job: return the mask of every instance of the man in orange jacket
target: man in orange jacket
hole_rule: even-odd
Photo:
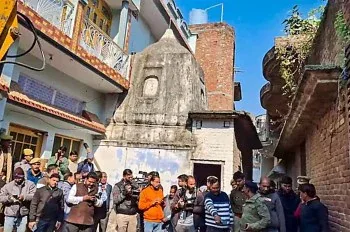
[[[157,176],[152,176],[150,183],[150,185],[143,190],[140,195],[139,202],[139,210],[143,211],[144,223],[144,232],[155,232],[162,231],[162,228],[161,228],[164,217],[163,209],[164,207],[164,198],[162,189],[160,187],[160,178]]]

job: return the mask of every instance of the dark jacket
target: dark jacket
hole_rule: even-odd
[[[271,222],[268,227],[267,231],[272,230],[270,231],[274,231],[277,229],[281,232],[286,232],[285,222],[284,211],[282,204],[278,195],[276,192],[275,192],[265,195],[261,195],[261,198],[269,210],[271,218]]]
[[[301,232],[329,232],[328,215],[328,211],[327,207],[322,204],[318,198],[314,198],[316,199],[311,200],[306,203],[301,205],[300,231]]]
[[[233,189],[235,190],[232,190],[230,195],[231,207],[233,211],[234,214],[240,214],[240,216],[243,212],[243,206],[245,202],[246,198],[243,193],[242,190],[237,189]]]
[[[294,217],[294,213],[298,207],[300,203],[300,199],[297,194],[293,191],[287,194],[282,191],[284,190],[279,190],[278,192],[284,211],[286,228],[286,232],[297,232],[298,230],[298,222],[296,218]]]
[[[202,192],[198,191],[196,193],[196,198],[194,201],[194,205],[193,210],[189,210],[193,215],[194,227],[196,228],[205,226],[205,215],[204,200],[204,196]],[[180,216],[180,214],[182,211],[181,209],[177,209],[176,206],[181,198],[183,198],[181,191],[181,189],[179,189],[176,193],[172,202],[171,207],[173,215],[173,217],[172,221],[174,225],[175,226],[176,226]]]
[[[50,221],[57,221],[62,222],[63,220],[64,204],[64,200],[63,191],[58,188],[52,189],[47,186],[37,189],[34,195],[33,199],[30,206],[29,221],[32,222],[41,220]]]
[[[125,192],[125,184],[123,180],[122,180],[116,184],[115,185],[112,192],[113,196],[113,202],[115,211],[117,214],[134,215],[137,213],[138,209],[137,198],[130,195],[126,195]],[[134,188],[138,187],[135,184],[137,183],[134,183]]]

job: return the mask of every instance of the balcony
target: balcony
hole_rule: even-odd
[[[71,37],[72,33],[72,27],[74,20],[74,11],[75,7],[70,1],[58,0],[19,0],[25,5],[29,7],[39,14],[42,17],[66,34],[67,36]]]
[[[94,17],[95,15],[93,7],[95,2],[89,0],[87,6],[78,1],[74,2],[65,0],[19,0],[18,5],[19,12],[23,13],[30,18],[40,35],[45,41],[43,48],[45,53],[52,54],[56,54],[56,58],[63,56],[44,45],[48,42],[60,51],[70,56],[77,62],[96,74],[88,76],[98,76],[99,83],[102,78],[111,84],[115,86],[114,91],[109,88],[110,92],[121,91],[129,88],[129,74],[130,60],[129,56],[126,52],[127,48],[127,44],[128,10],[136,10],[137,2],[129,5],[123,5],[124,1],[113,1],[114,5],[110,5],[106,2],[101,0],[97,2],[100,12],[97,20]],[[21,22],[21,49],[25,40],[32,41],[29,30],[26,30],[26,24]],[[96,86],[96,80],[89,79],[84,81],[85,84]],[[91,11],[90,15],[85,14]],[[79,76],[79,74],[74,74],[74,76]],[[91,18],[95,19],[93,23]]]
[[[118,46],[112,39],[112,38],[103,31],[96,25],[88,19],[86,17],[83,21],[82,29],[80,39],[80,44],[86,51],[95,56],[105,63],[110,67],[114,69],[118,72],[124,77],[128,77],[128,70],[130,62],[129,55],[124,52],[123,49]]]

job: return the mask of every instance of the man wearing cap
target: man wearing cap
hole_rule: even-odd
[[[242,217],[240,221],[240,232],[247,231],[264,231],[269,225],[271,221],[270,215],[269,211],[267,207],[264,203],[259,193],[257,193],[258,189],[258,185],[255,183],[250,181],[246,181],[244,186],[243,191],[247,197],[247,199],[243,207],[243,212]]]
[[[4,212],[5,216],[4,231],[7,232],[12,232],[15,227],[17,232],[25,232],[27,223],[27,217],[29,213],[29,209],[30,203],[33,198],[36,188],[34,183],[25,179],[25,175],[23,170],[21,167],[17,167],[14,172],[14,180],[10,182],[3,187],[0,192],[0,203],[4,204],[5,208]]]
[[[27,172],[27,180],[31,181],[36,185],[38,182],[43,176],[43,175],[40,169],[41,161],[39,158],[33,158],[30,162],[31,167]]]
[[[34,154],[33,150],[27,148],[23,150],[23,157],[22,161],[15,163],[14,168],[15,170],[17,167],[21,167],[26,175],[28,170],[31,168],[30,162],[33,158],[33,154]]]
[[[94,156],[92,153],[88,153],[86,159],[78,164],[77,173],[81,174],[83,179],[85,179],[88,174],[88,173],[93,172],[95,171],[93,162]]]

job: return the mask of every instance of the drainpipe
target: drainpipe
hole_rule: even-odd
[[[122,3],[122,7],[120,15],[119,31],[118,35],[117,44],[120,48],[124,49],[125,42],[125,38],[127,33],[128,20],[129,14],[128,15],[129,5],[129,1],[125,0],[123,0]]]

